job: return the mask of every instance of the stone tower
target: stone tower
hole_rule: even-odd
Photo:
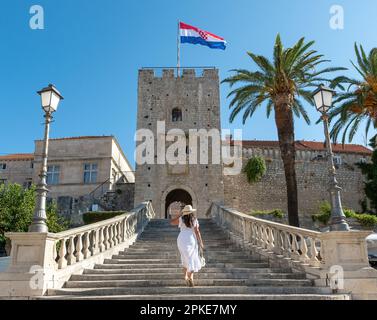
[[[165,69],[160,77],[155,75],[154,70],[148,69],[139,69],[138,90],[138,100],[137,129],[148,129],[152,131],[155,147],[155,151],[153,164],[136,164],[135,187],[135,205],[147,200],[151,200],[157,217],[162,218],[168,217],[168,206],[176,201],[191,204],[197,209],[197,217],[204,217],[212,201],[223,201],[224,194],[222,168],[222,163],[212,161],[212,138],[208,142],[209,159],[208,163],[200,164],[199,157],[196,165],[187,162],[191,151],[190,146],[186,147],[187,163],[181,164],[162,163],[158,161],[157,150],[158,139],[168,139],[170,129],[179,129],[183,132],[187,142],[190,129],[204,130],[216,129],[220,131],[220,102],[218,69],[212,69],[204,69],[201,75],[196,75],[195,69],[183,69],[180,78],[175,75],[174,69]],[[158,130],[158,121],[165,121],[165,130],[163,134]],[[174,142],[167,142],[163,149],[167,149]],[[198,138],[198,154],[200,144]]]

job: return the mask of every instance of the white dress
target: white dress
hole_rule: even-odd
[[[177,241],[178,248],[181,256],[181,260],[182,266],[186,268],[188,272],[198,272],[202,267],[201,262],[199,257],[198,242],[194,231],[194,227],[199,226],[198,220],[194,219],[193,227],[189,228],[187,227],[180,216],[179,220],[179,224],[180,232]]]

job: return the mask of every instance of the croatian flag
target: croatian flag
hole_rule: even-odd
[[[206,31],[200,29],[196,27],[180,22],[179,24],[180,42],[183,43],[199,44],[202,45],[207,46],[213,49],[221,49],[225,50],[226,46],[226,42],[223,38]]]

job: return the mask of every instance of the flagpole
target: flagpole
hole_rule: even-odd
[[[180,22],[178,19],[177,34],[177,77],[181,76],[180,75]]]

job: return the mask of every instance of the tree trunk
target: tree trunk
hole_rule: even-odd
[[[275,104],[275,118],[278,134],[279,143],[285,174],[287,194],[288,218],[289,224],[293,226],[299,227],[298,204],[297,186],[295,164],[295,148],[294,127],[293,112],[287,100],[290,98],[285,97],[281,97],[282,102]]]

